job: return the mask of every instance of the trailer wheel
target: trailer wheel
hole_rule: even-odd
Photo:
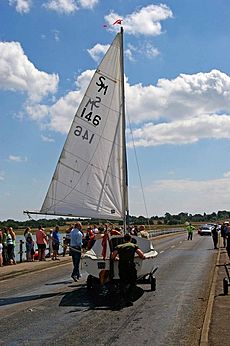
[[[228,295],[228,279],[225,277],[223,280],[223,287],[224,295]]]
[[[151,291],[155,291],[156,289],[156,277],[151,275],[150,274],[150,279]]]
[[[86,285],[87,283],[87,288],[88,290],[92,289],[93,285],[93,279],[92,275],[88,275]]]

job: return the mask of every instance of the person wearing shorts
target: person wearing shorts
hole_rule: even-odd
[[[47,244],[47,236],[42,226],[39,226],[39,227],[36,233],[36,239],[38,250],[38,257],[39,261],[45,261],[45,252]]]
[[[59,260],[61,259],[57,258],[59,249],[60,241],[59,230],[59,226],[56,226],[52,233],[52,243],[53,253],[52,260]]]

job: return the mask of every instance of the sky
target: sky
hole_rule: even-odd
[[[211,213],[221,210],[230,210],[230,53],[230,0],[166,0],[161,2],[124,0],[0,0],[0,190],[0,220],[27,220],[22,210],[39,210],[43,202],[58,159],[74,115],[92,74],[120,27],[111,25],[117,19],[121,19],[124,29],[126,113],[127,117],[127,144],[129,175],[129,203],[131,215],[164,216],[166,212],[173,214],[184,212],[195,214]],[[130,127],[132,131],[135,151],[132,146]]]

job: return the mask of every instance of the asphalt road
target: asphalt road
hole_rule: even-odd
[[[88,292],[85,284],[86,272],[79,283],[73,283],[70,277],[72,265],[66,264],[6,280],[0,283],[0,319],[1,333],[0,345],[118,345],[193,345],[199,345],[199,341],[208,299],[212,274],[216,258],[216,253],[213,249],[211,237],[201,237],[196,234],[192,241],[187,241],[185,235],[175,235],[166,237],[154,241],[155,247],[159,254],[156,260],[156,264],[159,268],[156,273],[157,283],[157,288],[155,292],[150,291],[150,285],[146,284],[139,285],[136,294],[136,299],[132,307],[124,308],[119,308],[119,292],[114,288],[109,290],[105,288],[98,292]]]

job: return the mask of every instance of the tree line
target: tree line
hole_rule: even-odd
[[[167,212],[164,216],[153,216],[148,219],[143,216],[129,216],[129,220],[127,220],[130,225],[139,225],[143,224],[156,225],[181,225],[188,221],[189,222],[212,223],[216,223],[220,222],[224,220],[230,219],[230,211],[219,211],[216,213],[214,212],[210,214],[205,213],[203,214],[195,214],[193,215],[188,213],[182,212],[176,215]],[[10,219],[4,221],[0,221],[0,228],[7,227],[12,227],[15,229],[22,229],[27,227],[36,228],[40,225],[46,228],[51,228],[57,225],[60,226],[67,226],[77,221],[81,221],[83,225],[107,223],[107,220],[90,219],[72,218],[64,218],[60,218],[52,219],[41,219],[37,220],[31,219],[23,221],[18,221]],[[122,220],[121,222],[114,221],[114,223],[122,224]]]

